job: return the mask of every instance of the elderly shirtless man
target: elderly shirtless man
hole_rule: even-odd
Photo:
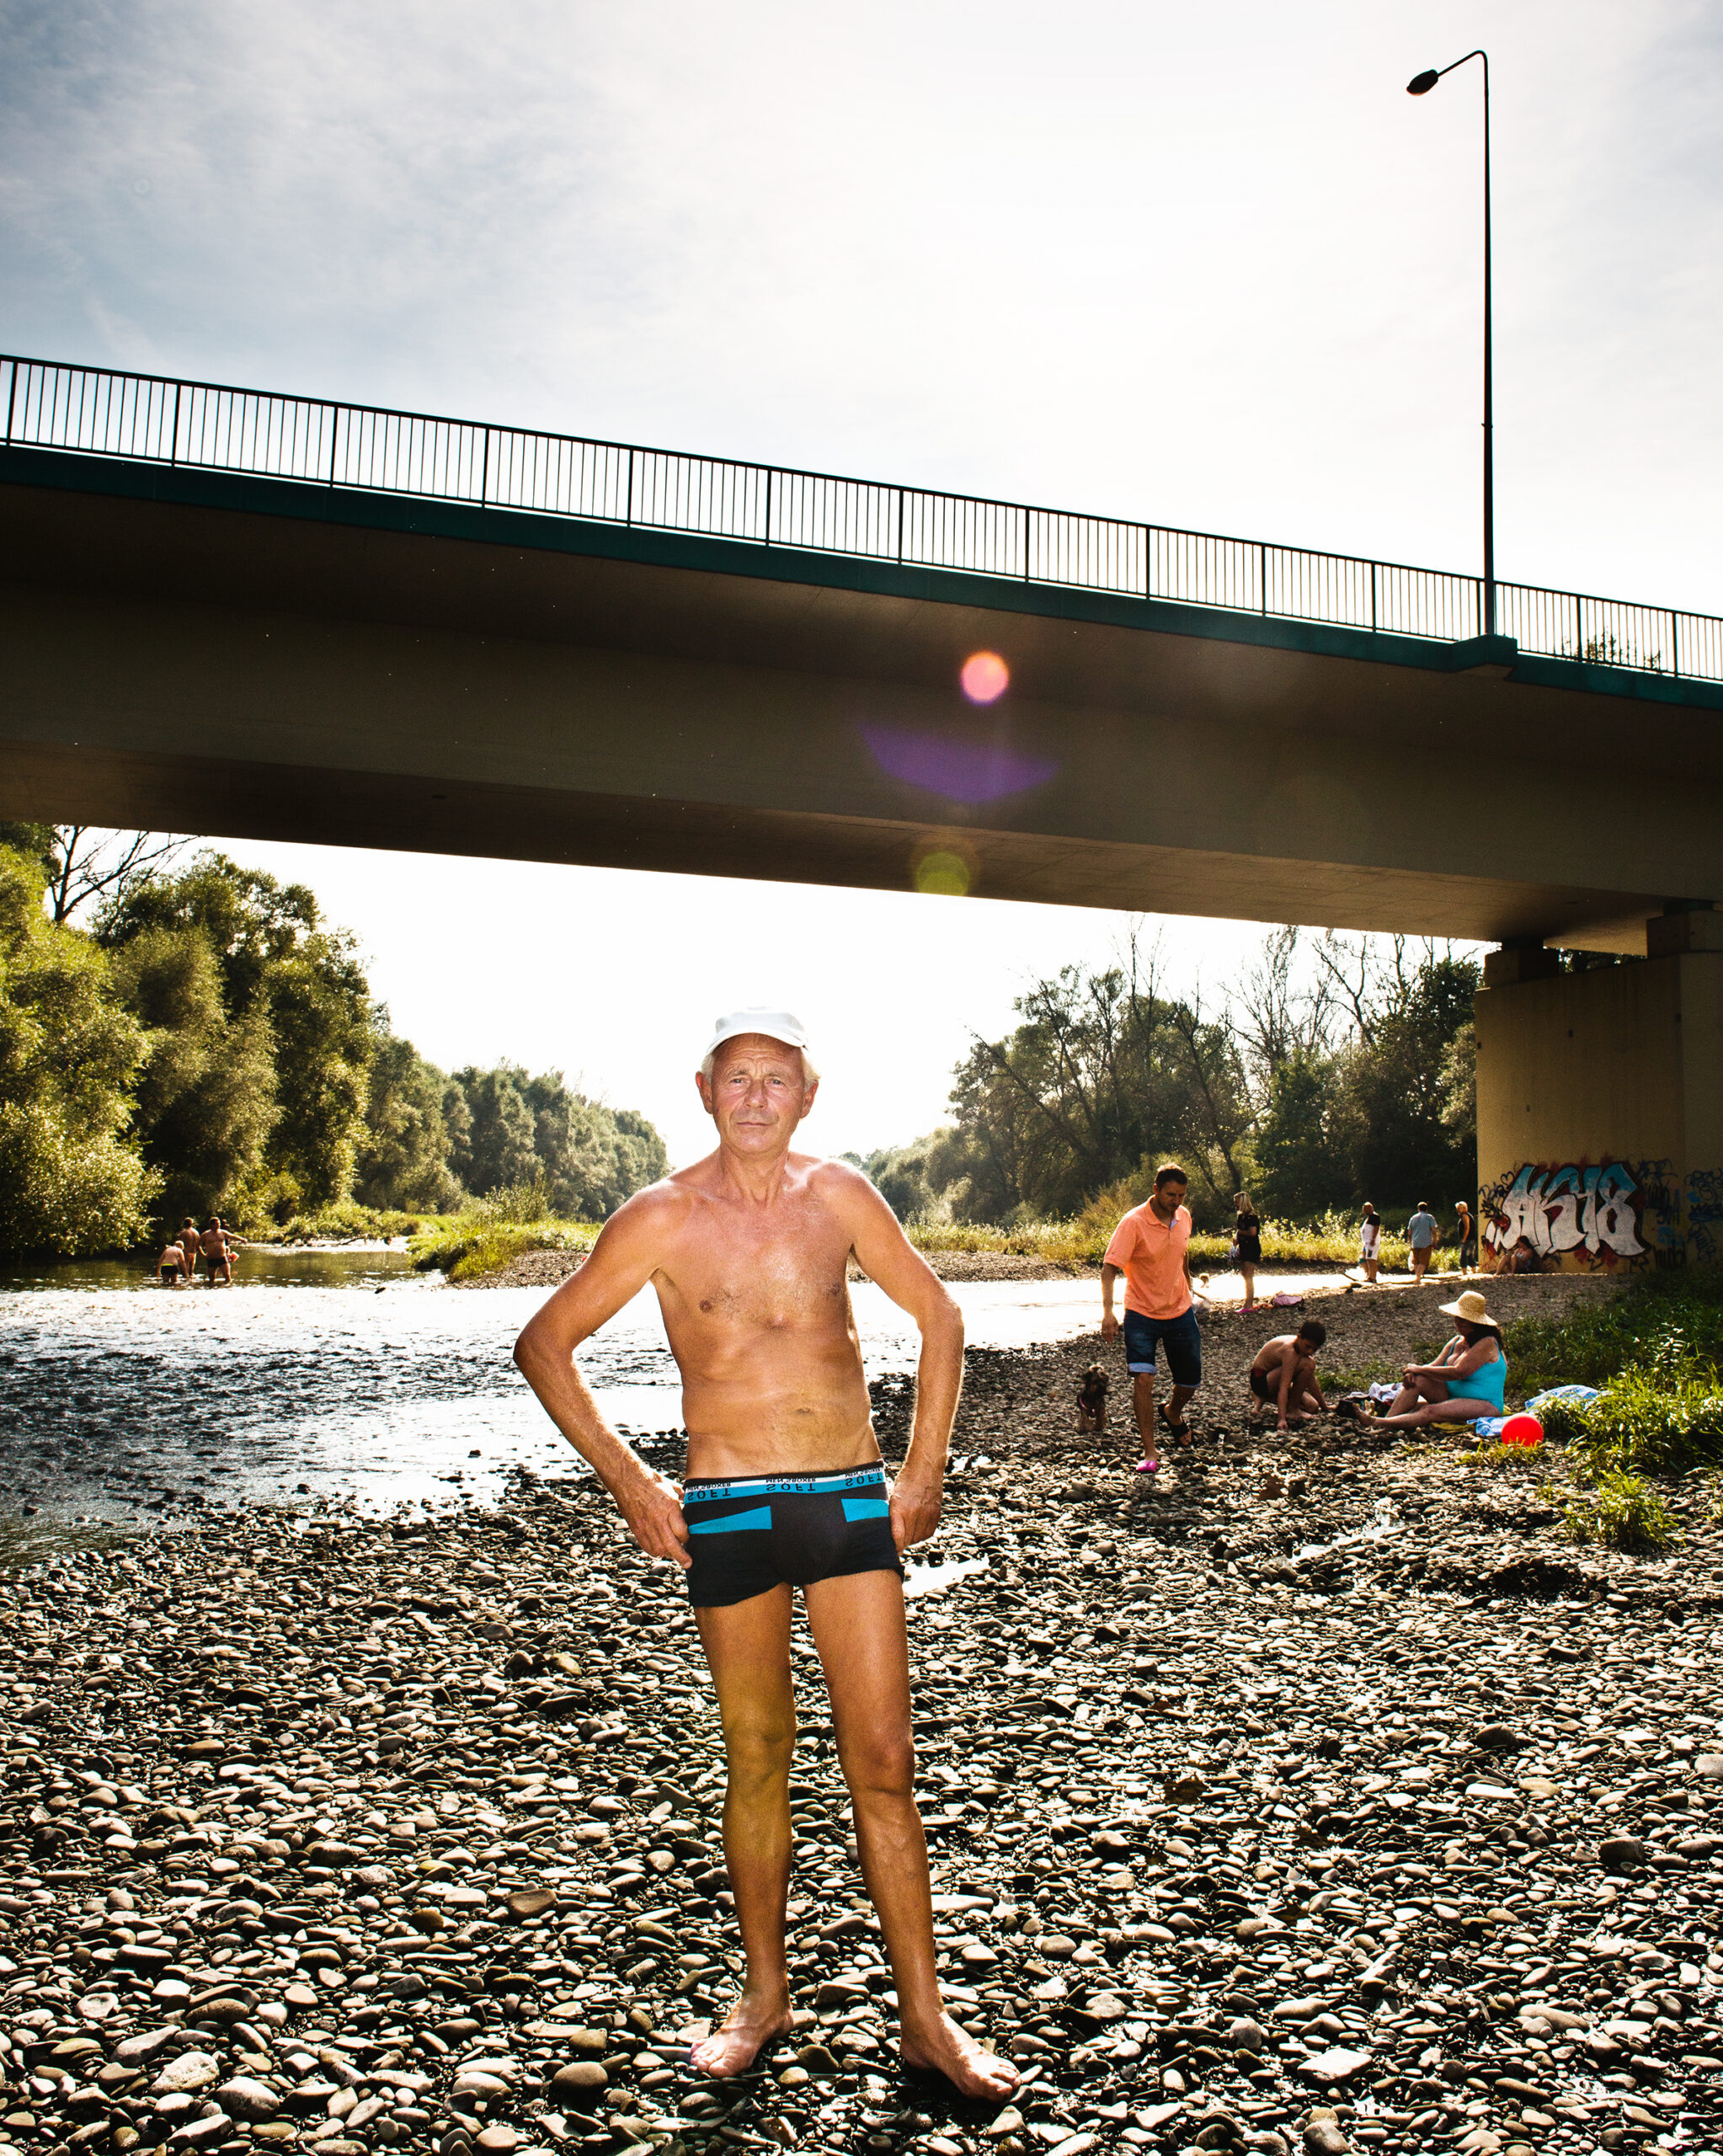
[[[606,1223],[586,1263],[550,1298],[520,1336],[515,1358],[556,1424],[597,1472],[643,1549],[683,1567],[718,1700],[728,1771],[723,1833],[747,1965],[741,1995],[717,2030],[693,2047],[694,2064],[716,2077],[746,2072],[763,2046],[792,2025],[784,1940],[792,1836],[787,1784],[797,1728],[789,1655],[792,1588],[799,1586],[825,1677],[866,1883],[878,1914],[898,1994],[904,2063],[940,2072],[968,2096],[1002,2099],[1019,2079],[945,2015],[936,1980],[926,1844],[915,1799],[902,1551],[937,1528],[947,1451],[962,1380],[961,1314],[868,1180],[846,1166],[790,1150],[819,1088],[800,1022],[788,1012],[751,1010],[720,1019],[696,1082],[718,1134],[717,1150],[631,1199]],[[608,1428],[573,1360],[574,1351],[651,1282],[683,1381],[690,1475],[679,1490]],[[850,1257],[917,1322],[921,1338],[914,1429],[895,1486],[883,1474],[846,1284]]]

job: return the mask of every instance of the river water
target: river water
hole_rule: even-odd
[[[0,1273],[0,1511],[46,1522],[170,1523],[209,1506],[353,1498],[368,1509],[499,1497],[511,1468],[557,1475],[583,1470],[512,1366],[512,1342],[545,1289],[460,1290],[412,1271],[403,1253],[384,1250],[298,1252],[246,1251],[234,1286],[163,1291],[131,1267],[93,1264]],[[680,1470],[680,1388],[653,1293],[646,1290],[581,1351],[580,1365],[612,1423],[669,1469]],[[1099,1324],[1099,1291],[1093,1279],[954,1283],[972,1347],[1007,1348],[1072,1337]],[[851,1289],[870,1377],[914,1369],[917,1344],[913,1324],[869,1282]]]

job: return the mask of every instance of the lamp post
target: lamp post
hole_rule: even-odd
[[[1446,75],[1474,57],[1483,62],[1484,98],[1484,189],[1483,478],[1484,570],[1484,630],[1491,636],[1496,632],[1496,589],[1495,572],[1493,511],[1493,376],[1492,356],[1491,194],[1488,59],[1483,49],[1476,49],[1443,69],[1422,71],[1406,86],[1410,95],[1424,96]]]

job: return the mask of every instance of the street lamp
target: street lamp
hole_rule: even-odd
[[[1494,636],[1496,629],[1496,590],[1495,573],[1493,514],[1493,401],[1489,83],[1487,53],[1478,48],[1442,70],[1424,70],[1406,85],[1409,94],[1420,97],[1428,93],[1444,76],[1474,57],[1482,61],[1484,81],[1484,410],[1483,422],[1484,632]]]

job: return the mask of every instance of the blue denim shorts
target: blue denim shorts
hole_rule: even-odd
[[[1168,1370],[1176,1386],[1195,1387],[1201,1382],[1201,1336],[1193,1307],[1171,1319],[1151,1319],[1127,1308],[1122,1319],[1128,1370],[1134,1374],[1155,1373],[1157,1341],[1164,1347]]]

